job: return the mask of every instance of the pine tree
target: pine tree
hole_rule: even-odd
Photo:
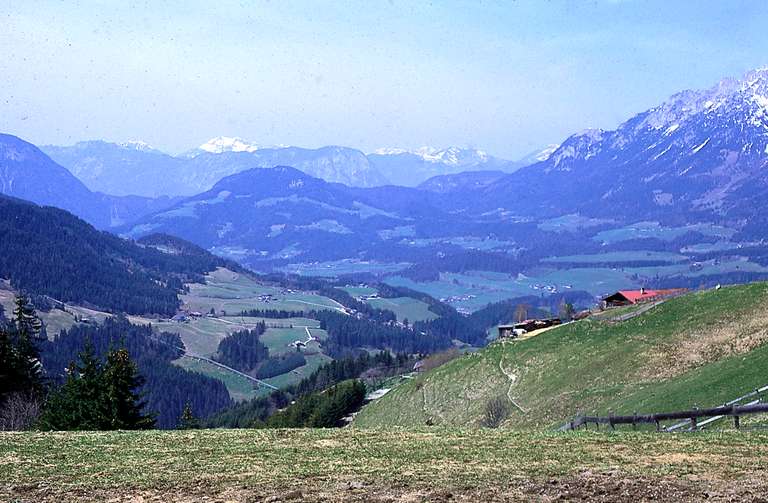
[[[146,416],[142,413],[145,403],[141,399],[137,391],[144,382],[138,371],[136,364],[131,360],[127,349],[124,348],[108,352],[103,373],[105,399],[109,410],[109,417],[110,423],[108,429],[151,429],[154,425],[154,418]]]
[[[187,399],[178,424],[177,429],[183,430],[192,429],[198,429],[201,427],[199,419],[194,415],[191,404]]]
[[[43,388],[43,372],[37,345],[42,324],[34,309],[25,296],[16,296],[12,321],[0,325],[0,402],[8,393],[19,392],[26,394],[37,395],[41,393]]]
[[[23,335],[32,338],[38,335],[42,328],[42,323],[37,315],[34,307],[25,295],[15,296],[13,316],[13,321],[20,335]]]
[[[16,385],[16,364],[15,349],[12,344],[10,327],[0,325],[0,401],[8,393],[13,390]]]
[[[91,344],[87,343],[79,356],[80,363],[72,363],[68,369],[66,382],[49,397],[40,421],[40,428],[50,430],[103,430],[126,429],[147,429],[154,427],[154,418],[142,414],[143,404],[135,390],[143,383],[126,349],[113,350],[108,353],[105,364],[101,365]]]
[[[102,384],[103,370],[90,343],[86,343],[85,348],[78,354],[79,362],[71,362],[67,369],[67,377],[65,383],[49,396],[40,420],[40,428],[48,430],[100,430],[107,429],[108,422],[108,413],[102,399]]]

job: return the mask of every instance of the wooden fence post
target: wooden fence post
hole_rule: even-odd
[[[694,413],[691,418],[691,430],[693,431],[697,431],[697,417],[696,412],[698,411],[698,407],[694,406],[693,411],[695,412]]]

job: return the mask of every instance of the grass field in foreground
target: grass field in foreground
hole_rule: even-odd
[[[425,429],[421,430],[234,430],[79,433],[0,433],[0,501],[195,501],[206,500],[239,502],[288,500],[323,501],[513,501],[567,499],[614,501],[658,500],[683,501],[746,499],[765,493],[767,485],[763,476],[768,467],[768,433],[682,434],[603,433],[537,434],[490,430]]]

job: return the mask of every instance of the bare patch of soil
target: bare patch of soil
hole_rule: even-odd
[[[119,503],[191,503],[200,501],[226,503],[331,502],[411,503],[434,502],[438,503],[483,501],[488,503],[537,501],[632,502],[656,501],[697,502],[706,500],[716,502],[735,501],[768,502],[768,483],[764,480],[751,478],[747,480],[691,479],[686,478],[630,476],[617,471],[585,472],[576,475],[538,480],[511,480],[503,487],[465,488],[422,488],[377,486],[355,481],[326,485],[321,483],[316,486],[299,483],[296,487],[255,489],[241,486],[233,488],[191,487],[160,490],[120,490],[116,491],[75,489],[61,492],[43,485],[0,487],[0,498],[4,501],[52,503],[57,502],[84,502],[99,501]]]

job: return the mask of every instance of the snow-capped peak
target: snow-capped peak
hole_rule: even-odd
[[[703,112],[709,113],[718,111],[732,99],[751,102],[757,105],[755,112],[762,116],[767,110],[761,105],[768,100],[768,67],[763,67],[747,72],[741,79],[725,78],[709,89],[699,90],[686,90],[674,95],[664,103],[650,110],[641,126],[649,126],[654,129],[667,129],[676,124],[681,124],[696,114]]]
[[[551,157],[553,153],[555,153],[560,146],[560,144],[550,144],[542,148],[533,151],[516,161],[521,166],[526,166],[545,161]]]
[[[219,136],[209,140],[205,143],[199,146],[198,150],[206,152],[219,154],[225,152],[253,152],[261,148],[257,145],[246,141],[238,137],[229,137]]]
[[[407,149],[391,147],[383,147],[375,150],[372,154],[383,155],[397,155],[407,153],[412,153],[414,152]]]
[[[147,152],[150,151],[155,151],[156,149],[149,144],[143,141],[137,140],[131,140],[127,141],[118,143],[119,146],[126,149],[130,149],[134,150]]]
[[[416,149],[390,148],[392,147],[380,148],[374,151],[375,154],[384,155],[388,155],[411,154],[420,157],[422,160],[433,163],[440,163],[455,166],[486,163],[491,157],[483,150],[469,148],[451,147],[443,149],[439,149],[432,147],[426,146]]]

